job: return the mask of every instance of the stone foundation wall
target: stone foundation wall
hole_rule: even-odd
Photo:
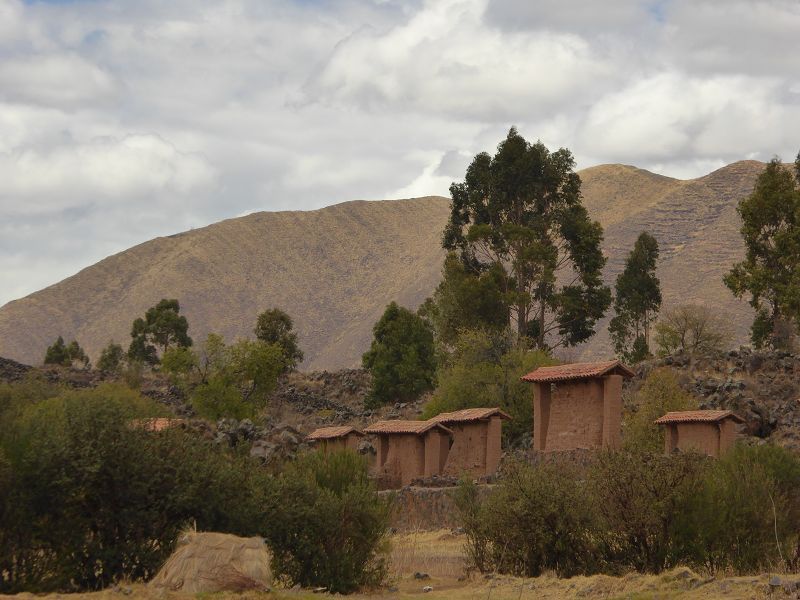
[[[384,497],[390,496],[393,500],[390,526],[399,532],[435,530],[461,527],[454,499],[455,487],[434,488],[416,487],[406,487],[399,490],[379,492]],[[487,494],[490,488],[486,485],[481,485],[479,489],[481,494]]]

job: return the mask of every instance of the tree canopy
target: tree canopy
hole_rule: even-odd
[[[434,329],[437,341],[446,346],[451,346],[465,329],[481,329],[489,331],[500,331],[508,326],[508,308],[503,296],[503,285],[504,273],[500,265],[494,265],[482,272],[476,273],[466,268],[455,252],[449,252],[445,260],[442,271],[442,279],[431,298],[427,299],[420,310],[421,316],[430,320]]]
[[[647,232],[642,232],[637,239],[633,248],[626,261],[624,271],[616,278],[614,307],[615,315],[610,322],[609,330],[616,353],[628,362],[636,363],[650,356],[650,326],[657,316],[662,300],[659,280],[656,275],[656,264],[659,253],[658,243],[654,237]]]
[[[369,370],[372,376],[371,401],[376,405],[395,400],[408,400],[417,397],[420,393],[433,388],[436,364],[432,329],[426,321],[413,312],[392,301],[372,330],[374,335],[370,349],[362,356],[362,362],[365,369]]]
[[[600,224],[590,219],[581,201],[581,180],[574,170],[574,159],[566,148],[551,153],[541,142],[530,144],[513,127],[492,157],[486,152],[476,155],[466,172],[464,182],[451,184],[451,214],[443,236],[443,247],[458,253],[466,269],[477,275],[497,268],[504,300],[508,308],[507,322],[516,324],[518,335],[530,337],[538,348],[576,345],[592,337],[597,320],[603,316],[611,301],[610,289],[602,284],[601,271],[606,262],[600,247],[603,234]]]
[[[159,303],[147,310],[144,318],[138,318],[133,322],[131,333],[132,340],[128,352],[128,357],[132,360],[155,365],[160,362],[159,349],[163,355],[171,346],[186,347],[192,346],[192,340],[188,335],[188,322],[185,316],[180,315],[180,306],[177,299],[162,299]]]
[[[737,210],[742,219],[741,233],[745,243],[746,253],[744,260],[736,264],[723,279],[727,286],[739,299],[749,293],[749,302],[757,310],[757,317],[751,332],[752,341],[756,347],[773,344],[782,320],[790,320],[796,327],[800,319],[800,157],[799,154],[794,173],[776,157],[768,163],[756,182],[753,192],[739,203]]]
[[[293,321],[287,313],[278,308],[272,308],[261,313],[258,317],[254,332],[257,339],[265,343],[278,345],[284,351],[286,370],[294,370],[303,360],[304,354],[298,346],[297,335],[293,330]]]
[[[275,388],[279,375],[285,371],[285,357],[282,348],[277,344],[271,344],[258,340],[240,340],[231,345],[226,345],[223,337],[217,334],[209,334],[206,340],[196,351],[185,347],[172,347],[163,355],[162,369],[173,376],[186,391],[190,403],[200,416],[213,420],[225,417],[242,418],[255,416],[266,404],[268,396]]]
[[[52,364],[64,366],[72,366],[79,363],[83,368],[90,368],[90,360],[83,349],[75,339],[66,345],[62,336],[58,336],[55,342],[47,348],[44,360],[44,365]]]

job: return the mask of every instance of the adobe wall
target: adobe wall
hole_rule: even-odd
[[[453,443],[444,467],[443,476],[460,477],[464,472],[474,476],[481,476],[486,474],[486,454],[488,434],[488,423],[484,421],[448,424],[448,428],[453,431]]]
[[[345,438],[336,438],[321,440],[320,444],[325,454],[345,449],[347,447]]]
[[[325,453],[333,452],[345,449],[345,448],[356,452],[358,451],[358,445],[361,437],[353,432],[344,437],[333,438],[320,440],[319,444]]]
[[[413,478],[423,477],[425,470],[425,442],[423,437],[415,434],[394,434],[390,435],[379,435],[378,462],[376,468],[379,486],[383,489],[394,489],[408,485]]]
[[[594,379],[571,382],[561,382],[555,385],[550,394],[549,419],[546,431],[545,451],[559,451],[580,448],[600,447],[603,443],[604,398],[602,379]]]
[[[677,423],[677,448],[683,451],[694,450],[715,457],[719,456],[719,431],[716,423]]]
[[[732,418],[724,419],[720,424],[720,430],[719,453],[721,456],[731,450],[735,444],[737,436],[737,425]]]

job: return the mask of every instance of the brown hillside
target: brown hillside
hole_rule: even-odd
[[[372,325],[391,299],[414,308],[432,291],[438,280],[443,257],[439,238],[448,213],[448,200],[439,196],[407,200],[372,202],[356,201],[308,212],[257,213],[166,238],[158,238],[108,258],[59,283],[0,308],[0,355],[29,363],[40,363],[46,347],[58,335],[79,340],[93,358],[110,339],[127,345],[130,322],[162,297],[178,297],[189,319],[193,338],[202,339],[209,330],[222,333],[229,339],[249,335],[258,312],[272,306],[282,307],[294,317],[307,358],[304,369],[331,369],[356,365],[369,343]],[[729,314],[742,341],[751,320],[750,308],[733,298],[721,283],[721,275],[742,253],[735,207],[738,200],[749,193],[762,164],[744,160],[697,179],[683,182],[624,165],[605,165],[581,171],[586,207],[606,228],[607,280],[612,282],[639,232],[646,229],[655,235],[663,249],[660,270],[666,305],[687,301],[705,302]],[[599,335],[579,352],[587,357],[609,354],[605,323]]]

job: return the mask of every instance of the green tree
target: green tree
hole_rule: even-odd
[[[521,381],[521,377],[539,367],[555,364],[554,360],[543,351],[533,351],[514,343],[513,335],[477,330],[464,330],[454,343],[452,352],[437,370],[437,386],[430,400],[424,407],[422,417],[427,419],[444,412],[450,412],[472,407],[500,407],[511,416],[511,421],[503,426],[504,438],[512,445],[532,431],[532,392],[529,384]]]
[[[154,365],[159,364],[159,349],[163,355],[171,346],[188,347],[192,345],[192,340],[188,335],[188,322],[185,316],[180,315],[180,306],[177,299],[162,299],[159,303],[147,310],[144,318],[137,318],[132,325],[131,335],[132,339],[128,352],[128,356],[131,360]]]
[[[293,330],[293,321],[287,313],[277,308],[273,308],[262,312],[258,317],[254,332],[257,339],[265,343],[278,345],[284,353],[286,370],[294,370],[303,360],[304,354],[298,346],[297,335]]]
[[[616,278],[614,307],[615,315],[610,322],[609,330],[616,353],[624,360],[631,363],[639,362],[650,356],[650,326],[657,316],[662,300],[659,280],[656,275],[656,264],[659,254],[658,244],[655,238],[647,232],[642,232],[637,239],[633,248],[626,261],[624,270]]]
[[[420,314],[431,321],[438,342],[447,346],[453,344],[461,332],[466,329],[484,329],[494,331],[500,331],[506,328],[508,323],[508,307],[504,299],[503,287],[504,273],[500,265],[494,265],[483,271],[473,269],[463,263],[455,252],[449,252],[443,266],[442,280],[431,297],[421,307]]]
[[[776,157],[768,163],[758,178],[752,193],[740,201],[737,210],[742,219],[741,233],[745,243],[746,252],[744,260],[735,264],[723,281],[738,299],[749,293],[749,302],[757,311],[757,320],[751,332],[754,346],[775,345],[777,341],[772,331],[785,319],[794,322],[795,328],[800,320],[800,204],[800,158],[795,162],[795,174]]]
[[[125,357],[125,353],[121,345],[117,344],[112,341],[106,347],[102,349],[100,356],[97,362],[97,369],[104,373],[115,374],[120,373]]]
[[[241,340],[232,345],[226,345],[221,335],[210,334],[197,351],[183,347],[171,347],[162,357],[162,370],[170,374],[188,395],[190,403],[200,416],[213,420],[225,417],[241,418],[252,417],[265,406],[269,395],[276,386],[279,375],[285,371],[285,356],[281,347],[276,344],[268,344],[261,341]]]
[[[320,452],[307,453],[289,466],[278,477],[266,511],[269,517],[264,535],[271,550],[273,571],[289,580],[289,584],[298,584],[304,587],[325,587],[331,593],[350,593],[361,587],[379,585],[386,576],[386,562],[381,555],[389,523],[389,502],[380,498],[368,476],[365,459],[351,451],[343,450],[325,455]]]
[[[687,353],[691,355],[723,351],[732,337],[727,323],[719,314],[704,306],[688,304],[679,306],[666,311],[655,327],[656,333],[655,338],[659,355],[664,356],[679,352]]]
[[[77,364],[88,369],[91,365],[88,357],[77,341],[73,340],[67,345],[60,335],[57,339],[52,345],[47,348],[44,360],[44,364],[53,364],[65,366],[73,366]]]
[[[519,336],[529,336],[538,348],[575,345],[592,337],[596,323],[604,314],[611,301],[610,289],[602,284],[601,271],[606,262],[601,250],[602,228],[598,222],[591,221],[581,201],[581,179],[574,171],[574,161],[570,152],[564,148],[552,153],[540,142],[529,144],[513,127],[493,157],[486,153],[478,154],[468,168],[463,182],[451,185],[451,215],[443,236],[443,246],[449,250],[458,251],[463,262],[474,272],[482,272],[494,267],[502,273],[502,287],[509,314],[509,325],[515,321]]]
[[[370,400],[374,406],[394,400],[406,400],[415,398],[423,392],[433,388],[436,364],[432,329],[426,321],[416,314],[392,301],[372,330],[374,335],[370,348],[362,357],[363,366],[372,374]]]

